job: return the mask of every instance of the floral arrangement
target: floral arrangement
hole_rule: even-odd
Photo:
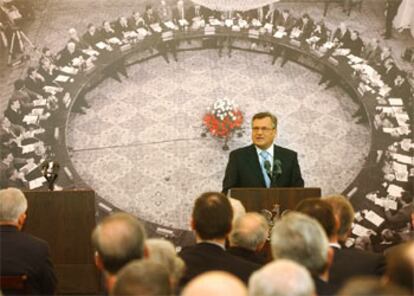
[[[211,134],[214,138],[215,137],[221,138],[225,140],[224,150],[228,150],[227,143],[235,131],[238,131],[237,135],[242,137],[242,131],[243,115],[236,104],[232,101],[226,98],[221,99],[217,99],[212,106],[208,108],[206,113],[203,118],[203,124],[206,130],[206,131],[202,133],[202,136],[206,136],[207,132]]]

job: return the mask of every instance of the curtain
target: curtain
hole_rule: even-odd
[[[244,11],[257,8],[280,1],[281,0],[191,0],[196,4],[201,5],[213,10],[224,11],[236,10],[237,11]]]

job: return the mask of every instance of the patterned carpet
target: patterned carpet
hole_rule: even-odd
[[[210,137],[201,138],[201,119],[207,107],[217,99],[225,96],[235,101],[245,113],[246,121],[244,125],[247,129],[243,137],[233,139],[229,144],[231,150],[250,143],[249,121],[252,115],[258,111],[269,110],[277,115],[280,119],[278,144],[298,151],[303,175],[307,186],[321,186],[324,194],[340,192],[354,179],[361,168],[369,149],[370,137],[368,128],[354,123],[351,116],[357,107],[343,90],[336,88],[325,90],[318,85],[319,75],[294,63],[289,63],[283,68],[271,65],[269,56],[236,51],[232,58],[218,59],[216,51],[204,51],[180,53],[178,63],[166,64],[160,57],[128,68],[129,78],[121,83],[108,79],[86,96],[92,107],[86,115],[74,115],[71,119],[67,138],[69,146],[74,147],[73,164],[83,179],[104,198],[115,205],[144,219],[165,225],[181,228],[187,228],[193,201],[201,192],[208,190],[220,190],[229,151],[222,151],[222,142]]]

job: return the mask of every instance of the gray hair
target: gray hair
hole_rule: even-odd
[[[94,230],[92,234],[92,242],[96,250],[102,259],[105,270],[110,273],[114,274],[125,265],[131,261],[136,259],[140,259],[144,257],[144,245],[146,237],[146,234],[143,226],[138,219],[129,214],[119,212],[106,217],[99,224]]]
[[[253,273],[249,280],[249,296],[310,296],[315,295],[315,287],[311,276],[308,270],[299,264],[293,261],[285,259],[281,259],[272,262],[266,265],[259,270]]]
[[[243,216],[239,217],[235,222],[232,230],[229,237],[230,243],[233,246],[241,247],[247,249],[255,251],[259,245],[263,244],[266,240],[268,236],[269,231],[269,227],[267,222],[265,218],[261,215],[257,213],[248,213]]]
[[[314,275],[318,275],[325,271],[327,265],[329,244],[327,236],[321,225],[314,219],[306,215],[296,212],[290,212],[275,223],[272,230],[271,239],[271,246],[272,254],[274,259],[281,259],[283,258],[292,260],[304,266]]]
[[[232,208],[233,210],[233,218],[232,223],[234,226],[235,221],[242,216],[246,214],[246,211],[242,203],[238,200],[234,198],[230,197],[228,197],[229,200]]]
[[[177,255],[176,250],[174,246],[171,242],[164,239],[153,238],[146,240],[146,245],[148,249],[150,259],[161,264],[165,266],[170,276],[174,283],[177,283],[183,274],[184,272],[185,264],[183,260]]]
[[[26,198],[23,192],[16,188],[9,188],[0,190],[0,222],[12,222],[17,223],[20,215],[26,212],[28,205]]]
[[[116,282],[112,290],[111,295],[121,296],[150,295],[171,295],[171,289],[168,272],[165,267],[161,264],[148,259],[143,259],[141,260],[136,260],[131,262],[119,271]]]

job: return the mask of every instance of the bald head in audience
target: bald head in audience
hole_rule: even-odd
[[[237,296],[247,296],[247,289],[243,283],[237,278],[229,273],[220,271],[214,271],[210,272],[207,272],[197,277],[190,281],[183,291],[181,295],[184,296],[230,296],[228,295]]]
[[[387,257],[387,265],[385,277],[387,281],[405,288],[409,290],[413,296],[414,292],[414,241],[410,241],[394,248]]]
[[[249,296],[316,296],[315,287],[311,276],[308,270],[294,261],[284,259],[280,259],[268,264],[253,274],[249,281]]]
[[[140,260],[136,260],[131,262],[119,271],[115,284],[111,292],[111,295],[118,296],[129,296],[144,295],[148,296],[171,295],[172,293],[168,271],[162,264],[149,259],[144,259]]]
[[[268,236],[269,228],[267,222],[263,216],[257,213],[248,213],[238,218],[234,223],[232,230],[229,237],[230,245],[244,248],[249,250],[256,251],[260,251],[263,247],[265,243]]]
[[[116,213],[106,217],[97,225],[92,234],[92,242],[96,252],[95,261],[97,266],[100,270],[104,271],[107,278],[108,289],[110,289],[113,283],[114,278],[113,277],[122,267],[131,261],[142,258],[146,255],[145,242],[146,234],[142,224],[138,220],[138,219],[126,213]]]

